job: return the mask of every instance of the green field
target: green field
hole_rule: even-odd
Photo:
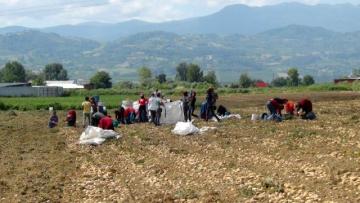
[[[77,109],[81,109],[81,104],[84,100],[84,96],[70,96],[68,97],[6,97],[1,98],[0,101],[4,106],[5,104],[5,109],[24,110],[22,111],[31,110],[38,110],[47,109],[51,106],[55,107],[55,109],[60,110],[70,109],[72,108]],[[118,107],[121,101],[127,99],[135,99],[135,96],[131,96],[107,95],[103,95],[99,97],[106,107],[110,108],[114,108]]]
[[[138,99],[140,92],[144,92],[148,96],[154,90],[134,89],[118,89],[115,88],[111,89],[102,89],[87,91],[82,90],[80,91],[71,92],[70,96],[62,97],[0,97],[0,110],[20,110],[24,111],[31,110],[44,110],[51,106],[58,110],[75,109],[81,109],[81,103],[83,102],[85,95],[100,95],[100,99],[108,109],[113,109],[118,107],[123,100],[131,100],[133,101]],[[276,96],[283,93],[285,95],[295,93],[300,93],[304,94],[314,92],[314,93],[321,92],[337,92],[341,91],[352,92],[360,91],[360,83],[354,83],[352,84],[318,84],[309,86],[289,87],[267,88],[250,88],[246,89],[242,88],[232,88],[226,87],[218,88],[217,91],[220,97],[235,95],[264,95],[264,94]],[[165,90],[161,89],[165,96],[174,100],[181,99],[183,91],[193,89],[191,85],[189,86],[178,86],[172,89],[165,88]],[[200,89],[195,89],[198,94],[198,105],[201,102],[205,94],[206,90],[205,86]]]

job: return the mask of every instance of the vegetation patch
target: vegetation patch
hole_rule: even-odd
[[[264,188],[272,193],[275,192],[280,193],[284,193],[285,191],[284,184],[275,179],[270,177],[266,177],[262,182],[262,185]]]

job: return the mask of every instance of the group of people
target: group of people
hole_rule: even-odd
[[[85,96],[85,100],[86,101],[82,102],[83,116],[83,127],[85,127],[89,125],[93,126],[97,126],[104,129],[114,129],[114,123],[111,117],[111,116],[108,115],[106,110],[102,105],[98,105],[98,103],[95,99],[94,97],[90,98]],[[75,110],[71,108],[67,113],[65,121],[67,122],[67,126],[70,127],[76,127],[77,114]],[[52,110],[52,114],[48,125],[49,128],[53,128],[57,126],[59,121],[58,117],[55,110]]]
[[[84,103],[82,101],[83,117],[83,127],[90,126],[88,125],[95,126],[105,129],[113,129],[120,124],[131,124],[137,122],[142,123],[151,121],[156,126],[160,125],[161,116],[164,104],[167,102],[158,90],[151,94],[150,98],[146,98],[144,94],[141,94],[138,103],[138,109],[135,110],[131,103],[123,103],[115,112],[115,119],[112,119],[110,115],[108,115],[106,108],[94,97],[85,97]],[[313,120],[317,117],[313,112],[312,107],[312,102],[307,99],[302,99],[296,103],[284,98],[274,98],[265,103],[269,113],[265,113],[260,117],[265,120],[269,120],[282,121],[283,118],[282,111],[285,110],[285,115],[289,117],[295,116],[299,116],[303,119]],[[200,117],[206,121],[213,118],[220,122],[219,115],[224,116],[229,113],[225,107],[221,105],[217,108],[216,103],[218,99],[218,95],[213,88],[209,88],[206,93],[206,100],[201,104]],[[184,91],[181,99],[184,116],[184,121],[191,121],[193,117],[199,118],[195,113],[197,97],[196,99],[196,91],[191,90],[192,91]],[[66,122],[69,127],[76,127],[76,110],[69,110],[66,117]],[[49,128],[56,127],[59,121],[55,110],[53,110],[49,123]],[[214,112],[217,109],[217,113]]]
[[[116,120],[120,123],[123,124],[132,124],[136,122],[143,123],[151,121],[151,122],[155,124],[155,126],[159,126],[160,125],[160,121],[162,110],[162,106],[164,105],[165,101],[160,92],[159,91],[155,91],[155,92],[151,94],[150,98],[146,98],[143,92],[140,96],[139,100],[137,101],[139,106],[137,112],[134,108],[132,103],[127,101],[122,105],[120,105],[119,109],[115,111]]]
[[[303,119],[308,120],[312,120],[316,119],[316,115],[313,111],[312,102],[308,99],[302,99],[296,103],[287,99],[283,98],[273,98],[267,102],[266,106],[270,114],[264,114],[262,115],[262,119],[279,121],[282,121],[283,117],[282,114],[282,110],[285,110],[285,117],[290,118],[294,116],[299,116]]]

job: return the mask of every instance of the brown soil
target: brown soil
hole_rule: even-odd
[[[172,125],[156,128],[149,124],[139,124],[122,127],[116,130],[124,136],[120,140],[109,140],[99,147],[81,146],[76,144],[82,129],[65,128],[62,123],[59,128],[52,130],[46,128],[48,112],[39,111],[29,112],[19,112],[11,116],[6,112],[0,112],[0,202],[161,202],[320,202],[326,201],[343,202],[360,202],[360,135],[358,129],[360,121],[360,95],[356,93],[338,93],[287,94],[286,96],[294,100],[304,96],[311,98],[315,101],[314,107],[319,119],[315,121],[306,121],[295,119],[280,123],[266,122],[253,122],[249,120],[251,113],[263,113],[264,104],[272,95],[238,95],[224,96],[219,103],[224,104],[234,112],[242,114],[243,120],[230,120],[220,123],[196,121],[196,126],[216,126],[216,130],[200,135],[182,137],[171,134]],[[65,112],[59,112],[61,119]]]

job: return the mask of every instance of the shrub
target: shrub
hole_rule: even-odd
[[[0,101],[0,110],[8,110],[9,108],[9,106]]]

